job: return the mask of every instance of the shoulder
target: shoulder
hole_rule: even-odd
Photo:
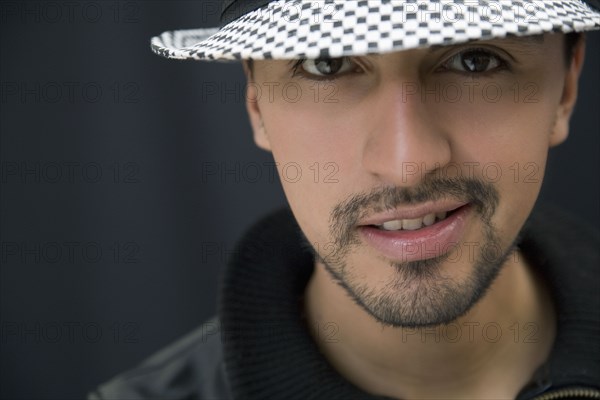
[[[159,398],[174,400],[179,399],[230,399],[229,391],[224,370],[219,320],[215,317],[209,320],[193,331],[150,357],[133,369],[120,374],[109,381],[101,385],[93,392],[88,395],[88,400],[128,399],[132,400],[136,399]]]
[[[600,337],[600,316],[597,311],[600,306],[600,296],[598,296],[598,283],[600,279],[600,235],[597,228],[590,222],[574,216],[569,212],[551,205],[536,205],[525,226],[521,248],[533,267],[540,271],[540,276],[546,279],[553,296],[557,319],[557,332],[552,352],[548,360],[545,382],[550,382],[553,390],[577,386],[584,387],[597,387],[597,379],[600,368],[600,348],[591,346],[590,343],[596,343]]]

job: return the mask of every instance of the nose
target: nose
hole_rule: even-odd
[[[448,164],[451,159],[451,148],[448,134],[444,130],[444,124],[439,115],[440,104],[433,104],[419,94],[420,90],[416,84],[408,84],[404,81],[393,81],[381,86],[373,94],[374,98],[370,105],[373,119],[364,144],[362,157],[363,167],[384,184],[405,187],[417,186],[427,174],[433,174]]]

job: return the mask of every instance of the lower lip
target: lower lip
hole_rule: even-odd
[[[359,227],[360,234],[367,243],[388,258],[397,262],[409,262],[438,257],[447,253],[457,246],[465,231],[467,218],[471,209],[470,205],[465,205],[455,211],[447,218],[432,225],[413,231],[404,230],[396,231],[389,231],[381,230],[371,226],[363,226]]]

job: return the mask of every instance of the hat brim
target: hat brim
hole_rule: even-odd
[[[270,2],[267,7],[246,14],[221,28],[167,31],[151,40],[151,47],[156,54],[173,59],[230,61],[245,59],[283,59],[340,57],[392,52],[433,46],[458,44],[473,40],[485,40],[505,37],[510,35],[523,36],[555,32],[569,33],[600,29],[600,13],[580,0],[531,0],[526,2],[518,0],[493,0],[465,1],[435,0],[411,2],[404,0],[291,0]]]

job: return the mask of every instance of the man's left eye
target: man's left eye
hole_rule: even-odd
[[[334,77],[349,71],[354,67],[353,62],[347,57],[343,57],[339,58],[331,58],[309,59],[299,60],[295,68],[301,68],[306,74],[321,78]]]
[[[480,49],[475,49],[471,50],[467,50],[457,54],[447,61],[444,65],[445,68],[450,70],[473,74],[489,72],[504,67],[505,63],[500,57],[488,51]]]

